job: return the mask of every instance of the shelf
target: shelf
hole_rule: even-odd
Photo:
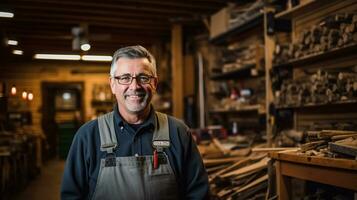
[[[357,104],[357,100],[349,100],[347,101],[343,101],[331,103],[319,104],[308,104],[300,106],[276,106],[276,109],[281,109],[279,110],[286,109],[300,109],[304,108],[321,107],[335,105],[347,105],[352,104],[350,105]]]
[[[328,3],[335,3],[333,2],[337,0],[330,1],[332,0],[307,0],[303,3],[301,4],[293,7],[293,8],[286,10],[276,14],[275,17],[277,19],[291,19],[295,17],[295,15],[299,14],[300,15],[303,13],[307,13],[312,12],[317,9],[320,8]]]
[[[232,113],[230,114],[239,113],[256,112],[260,114],[265,114],[265,112],[261,107],[261,106],[257,104],[255,105],[244,106],[243,108],[237,109],[229,109],[231,110],[224,109],[220,109],[210,110],[209,112],[213,114],[227,114]]]
[[[349,54],[357,50],[357,44],[353,44],[339,48],[336,48],[329,51],[316,54],[312,54],[301,58],[292,60],[286,63],[276,65],[272,66],[275,68],[292,67],[290,66],[302,65],[317,62],[323,60],[334,59],[338,56]]]
[[[259,13],[257,16],[251,19],[240,24],[230,28],[225,32],[217,36],[210,39],[210,42],[214,44],[222,44],[226,43],[227,38],[234,35],[241,33],[256,27],[259,25],[263,25],[263,13]]]
[[[255,76],[252,75],[251,70],[255,69],[255,64],[249,64],[251,65],[246,65],[239,69],[236,69],[236,70],[224,73],[212,75],[210,78],[212,80],[225,80],[243,78],[254,77],[258,77],[264,74],[262,71],[258,71],[257,75]]]

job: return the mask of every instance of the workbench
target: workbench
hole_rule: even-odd
[[[293,188],[291,188],[291,179],[294,178],[310,181],[326,184],[355,191],[355,197],[357,190],[357,160],[343,159],[331,158],[312,156],[308,156],[301,153],[293,152],[273,152],[268,155],[276,162],[276,172],[277,194],[280,199],[285,200],[290,199],[291,192]]]

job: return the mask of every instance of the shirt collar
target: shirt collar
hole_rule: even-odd
[[[146,127],[150,127],[154,128],[155,126],[155,111],[152,105],[150,105],[150,111],[148,119],[143,123],[141,128]],[[115,104],[113,109],[114,111],[114,121],[117,126],[121,127],[125,125],[127,125],[127,121],[126,123],[125,121],[119,113],[118,104]]]

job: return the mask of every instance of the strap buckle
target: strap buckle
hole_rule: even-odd
[[[107,153],[105,160],[105,167],[115,167],[116,165],[116,158],[114,153]]]
[[[154,140],[152,143],[154,148],[158,150],[161,150],[162,152],[162,149],[170,147],[170,141],[162,140]]]

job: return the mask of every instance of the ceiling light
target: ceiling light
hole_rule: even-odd
[[[86,43],[81,45],[81,50],[86,51],[90,50],[91,47],[90,44]]]
[[[0,17],[9,18],[13,18],[14,16],[14,14],[10,12],[0,12]]]
[[[28,93],[25,91],[22,92],[22,97],[23,99],[27,99],[27,97]]]
[[[112,56],[107,56],[91,55],[83,55],[82,58],[82,60],[87,61],[110,61],[112,60]]]
[[[23,55],[23,51],[21,50],[13,50],[12,53],[16,55]]]
[[[59,60],[79,60],[81,59],[80,55],[74,55],[58,54],[35,54],[34,57],[36,59],[42,59]]]
[[[27,99],[30,101],[32,101],[34,97],[33,93],[31,92],[29,92],[27,96]]]
[[[9,45],[13,45],[14,46],[18,45],[18,41],[14,40],[8,40],[7,43]]]
[[[14,95],[12,96],[16,95],[17,91],[16,86],[14,85],[12,85],[11,90],[11,95]]]

